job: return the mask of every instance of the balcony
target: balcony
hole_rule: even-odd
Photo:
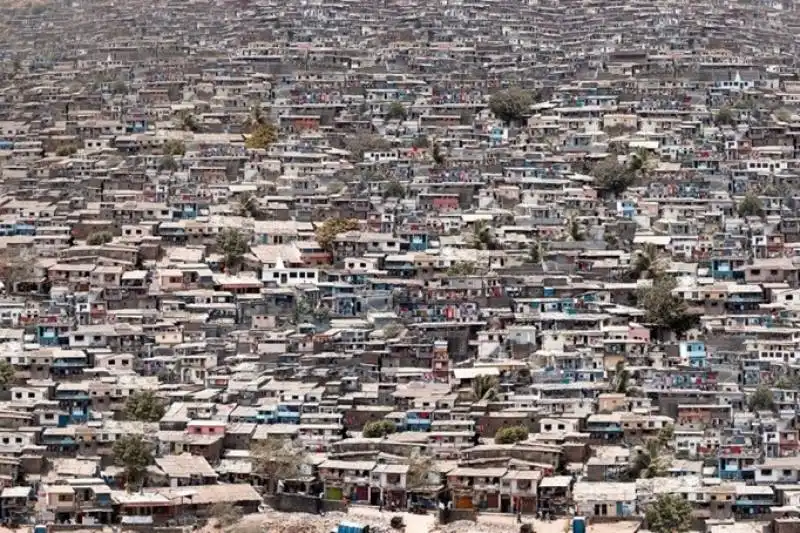
[[[87,366],[87,361],[80,359],[57,359],[52,362],[52,368],[81,368]]]
[[[623,431],[623,428],[618,425],[612,424],[591,424],[587,425],[587,432],[610,432],[615,433]]]

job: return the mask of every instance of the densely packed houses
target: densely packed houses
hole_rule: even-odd
[[[272,509],[313,512],[359,507],[436,513],[441,522],[492,516],[567,523],[578,533],[612,523],[611,530],[742,532],[800,533],[800,80],[796,63],[799,19],[794,2],[491,1],[279,2],[270,0],[121,2],[79,1],[4,4],[0,24],[0,515],[5,524],[180,526]]]

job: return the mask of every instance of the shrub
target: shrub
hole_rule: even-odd
[[[512,444],[526,440],[528,437],[528,429],[523,426],[512,426],[510,427],[502,428],[495,434],[495,442],[498,444]]]

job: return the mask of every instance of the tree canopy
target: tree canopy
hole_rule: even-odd
[[[10,385],[14,380],[16,372],[15,367],[10,363],[4,359],[0,359],[0,386],[4,387]]]
[[[322,248],[328,251],[331,251],[334,239],[340,234],[346,232],[360,229],[360,224],[358,220],[354,219],[335,218],[326,220],[316,228],[316,235],[317,241]]]
[[[673,331],[679,336],[692,328],[696,320],[696,316],[689,314],[686,302],[672,292],[676,285],[675,279],[666,276],[662,276],[653,280],[652,286],[640,289],[638,296],[638,304],[646,313],[645,322]]]
[[[182,141],[175,139],[170,139],[165,142],[162,149],[165,155],[174,156],[181,156],[185,154],[186,149],[185,145]]]
[[[654,533],[682,533],[691,529],[692,515],[692,505],[679,494],[660,494],[653,503],[648,506],[645,515],[648,529]]]
[[[489,108],[495,116],[507,123],[520,120],[528,114],[533,103],[533,97],[530,92],[517,88],[509,88],[495,93],[490,97],[489,104]]]
[[[469,237],[469,241],[470,247],[479,250],[495,250],[499,248],[499,244],[496,237],[492,226],[485,221],[481,220],[474,224],[472,233]]]
[[[517,426],[512,426],[499,429],[495,435],[495,443],[500,444],[514,444],[522,441],[527,440],[529,434],[528,429],[524,426],[519,425]]]
[[[144,440],[142,436],[129,434],[123,435],[114,443],[112,450],[115,464],[123,468],[126,486],[130,489],[134,489],[141,486],[145,479],[146,473],[146,469],[153,461],[150,444]]]
[[[658,439],[651,439],[646,442],[644,447],[634,451],[632,456],[633,460],[628,472],[629,479],[633,480],[641,478],[652,478],[665,476],[667,472],[668,464],[665,457],[662,453],[662,447]]]
[[[217,236],[217,246],[224,257],[224,262],[225,268],[232,271],[236,271],[241,266],[245,254],[249,252],[250,248],[249,240],[246,235],[234,228],[224,228]]]
[[[95,232],[89,235],[87,239],[87,244],[91,246],[97,246],[105,244],[111,242],[113,239],[113,234],[108,231],[98,231],[100,232]]]
[[[434,461],[431,456],[422,454],[414,451],[409,458],[409,469],[407,475],[407,488],[411,490],[420,489],[426,487],[428,483],[429,474],[433,471]]]
[[[496,376],[488,375],[477,375],[472,381],[471,396],[476,400],[491,400],[495,398],[497,394],[497,387],[499,383]]]
[[[274,125],[270,123],[265,123],[256,126],[246,138],[245,143],[246,148],[251,149],[266,149],[278,140],[278,132]]]
[[[164,416],[165,410],[164,406],[154,392],[145,390],[136,392],[129,397],[126,403],[124,412],[126,419],[147,422],[157,422]]]
[[[770,411],[775,409],[774,397],[771,388],[764,386],[759,386],[749,398],[749,406],[752,411]]]
[[[274,492],[279,481],[299,477],[302,473],[302,467],[306,459],[306,452],[291,441],[274,438],[268,438],[255,444],[251,450],[251,455],[253,462],[253,472],[267,479],[269,491]]]
[[[609,157],[595,164],[590,172],[595,178],[595,184],[599,189],[607,191],[614,196],[618,196],[634,184],[636,176],[634,172],[617,161],[616,157]]]
[[[737,210],[740,217],[755,216],[762,217],[764,214],[763,203],[759,197],[752,193],[748,193],[739,204]]]
[[[406,120],[407,116],[407,112],[403,105],[399,102],[396,101],[391,103],[387,111],[386,119],[391,120]]]
[[[396,427],[395,423],[389,420],[377,420],[366,423],[362,431],[362,435],[366,438],[381,438],[396,431]]]
[[[645,278],[654,279],[661,276],[662,272],[662,264],[658,249],[653,243],[646,243],[642,249],[635,251],[631,266],[630,275],[633,279]]]
[[[730,107],[726,106],[722,106],[717,112],[714,117],[714,123],[719,126],[722,125],[731,125],[735,123],[734,114]]]

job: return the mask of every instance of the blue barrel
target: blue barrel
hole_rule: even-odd
[[[33,533],[47,533],[47,527],[46,525],[38,524],[39,525],[35,525],[33,529]]]
[[[347,522],[340,522],[338,526],[337,533],[367,533],[368,529],[366,526],[357,523]]]
[[[586,517],[574,517],[572,520],[572,533],[586,533]]]

